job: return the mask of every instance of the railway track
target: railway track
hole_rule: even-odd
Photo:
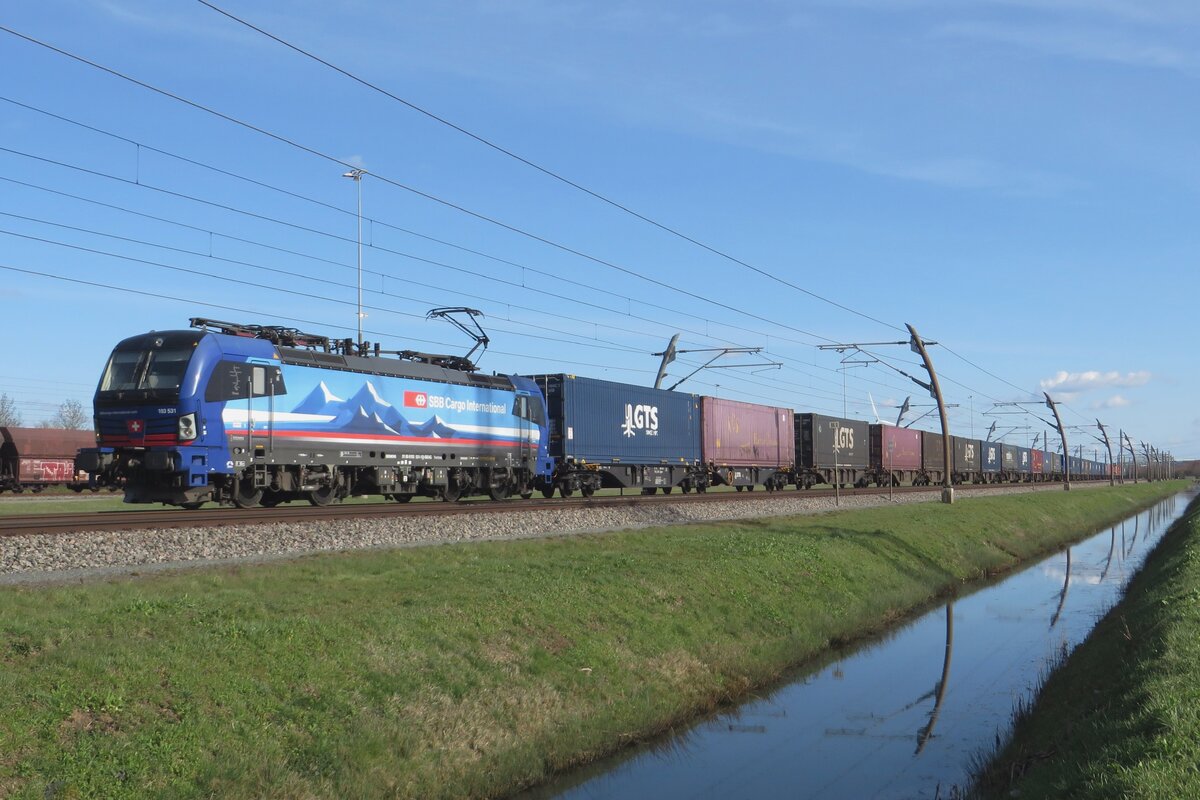
[[[129,511],[29,514],[0,516],[0,537],[59,534],[85,532],[204,527],[222,527],[369,518],[460,515],[583,508],[615,508],[645,505],[651,503],[771,502],[797,498],[834,498],[834,489],[769,492],[711,492],[703,494],[596,496],[591,498],[537,499],[496,502],[482,499],[447,503],[434,502],[405,504],[384,502],[325,506],[285,505],[268,508],[243,509],[220,507],[190,511],[176,508]],[[971,491],[1020,487],[1053,489],[1059,484],[989,484],[956,488]],[[843,490],[839,493],[846,497],[888,494],[886,486]],[[897,494],[941,492],[941,487],[917,487],[905,486],[891,490]]]

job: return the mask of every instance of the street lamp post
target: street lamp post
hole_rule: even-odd
[[[362,178],[366,171],[360,167],[343,173],[343,177],[349,178],[355,181],[357,188],[358,209],[357,215],[357,330],[356,349],[361,349],[363,340],[362,321],[364,315],[362,311],[362,194],[361,190]]]

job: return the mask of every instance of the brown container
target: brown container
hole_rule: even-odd
[[[794,422],[792,410],[704,396],[701,400],[702,434],[702,457],[705,463],[721,467],[759,467],[780,468],[793,466],[795,458]]]

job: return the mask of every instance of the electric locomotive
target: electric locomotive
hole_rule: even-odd
[[[304,499],[317,506],[354,494],[381,494],[401,503],[423,495],[453,501],[470,494],[487,494],[498,501],[516,493],[527,498],[550,478],[554,465],[547,453],[547,418],[544,398],[533,381],[518,376],[482,375],[467,358],[400,351],[381,355],[380,350],[276,326],[245,325],[193,318],[192,329],[145,333],[123,340],[115,347],[102,375],[94,398],[97,446],[80,451],[78,464],[102,482],[125,487],[125,501],[196,507],[207,501],[250,507]]]

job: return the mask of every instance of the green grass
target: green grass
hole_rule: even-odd
[[[1021,798],[1161,798],[1165,800],[1200,797],[1200,503],[1190,506],[1188,515],[1174,527],[1129,586],[1124,600],[1106,616],[1088,638],[1047,681],[1033,709],[1019,719],[1012,741],[982,773],[977,793],[984,797],[1009,797],[1015,788]]]
[[[1181,488],[1177,483],[967,499],[950,506],[926,503],[823,515],[539,540],[373,551],[307,558],[293,563],[185,573],[81,586],[0,590],[0,797],[483,797],[503,794],[682,722],[767,681],[831,644],[869,633],[975,577],[1004,570]]]

